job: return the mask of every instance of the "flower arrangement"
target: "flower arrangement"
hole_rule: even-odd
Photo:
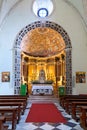
[[[53,82],[53,80],[47,80],[43,83],[39,83],[41,82],[38,80],[34,80],[30,82],[33,84],[52,84]]]

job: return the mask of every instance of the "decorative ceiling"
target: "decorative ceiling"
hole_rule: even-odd
[[[56,31],[50,28],[44,27],[40,27],[35,29],[34,29],[28,32],[24,37],[21,43],[21,51],[31,56],[38,57],[48,57],[53,56],[59,54],[63,49],[64,51],[65,45],[65,43],[61,35]]]

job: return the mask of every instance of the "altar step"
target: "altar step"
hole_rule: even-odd
[[[32,95],[30,95],[29,98],[29,102],[33,103],[42,102],[48,102],[46,103],[50,102],[57,103],[59,102],[58,98],[53,95],[51,96],[46,96],[48,95],[44,96],[40,96],[36,95],[38,96]]]

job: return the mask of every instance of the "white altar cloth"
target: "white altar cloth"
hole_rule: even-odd
[[[32,86],[32,91],[35,89],[49,89],[53,90],[53,86],[51,85],[42,84],[36,85],[36,84]]]
[[[32,87],[32,93],[35,94],[52,94],[53,90],[53,88],[52,84],[33,84]]]

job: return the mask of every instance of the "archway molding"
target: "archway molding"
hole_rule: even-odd
[[[34,22],[24,27],[19,33],[16,38],[14,45],[14,51],[13,56],[14,54],[13,58],[14,56],[14,68],[13,72],[14,74],[13,79],[14,77],[13,82],[14,90],[14,94],[19,94],[20,90],[21,73],[20,70],[21,56],[20,53],[21,55],[21,50],[20,48],[21,42],[23,38],[29,31],[38,27],[48,27],[55,30],[56,31],[62,36],[64,41],[65,41],[65,46],[66,46],[65,50],[66,54],[66,60],[65,58],[66,62],[66,94],[72,94],[72,50],[71,41],[68,34],[67,33],[61,26],[53,22],[49,21],[38,21]]]

